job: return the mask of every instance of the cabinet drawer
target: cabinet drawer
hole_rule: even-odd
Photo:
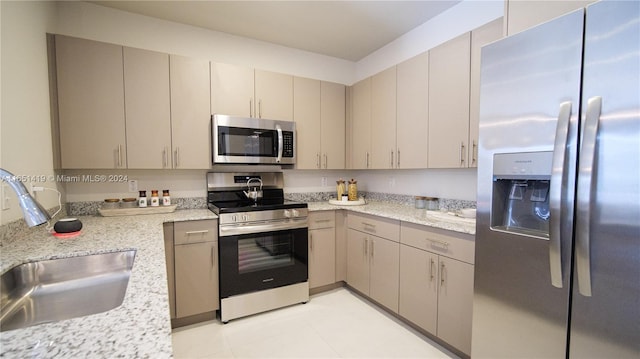
[[[475,245],[474,236],[456,232],[438,229],[410,223],[403,222],[401,225],[401,237],[400,242],[407,245],[417,248],[472,264],[474,263],[474,253]]]
[[[348,223],[348,227],[362,232],[368,233],[397,242],[399,241],[400,235],[400,221],[375,216],[349,213],[347,221]]]
[[[335,212],[332,210],[326,211],[309,212],[308,217],[308,229],[332,228],[335,227]]]
[[[218,235],[217,220],[202,220],[179,222],[174,222],[174,239],[175,245],[194,243],[213,241],[217,241]]]

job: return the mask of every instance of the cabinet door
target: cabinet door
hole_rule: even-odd
[[[472,316],[473,296],[473,282],[474,270],[472,265],[452,259],[440,256],[439,271],[440,280],[438,298],[438,323],[437,336],[466,354],[470,356],[471,346]]]
[[[397,154],[396,163],[398,168],[428,168],[428,115],[429,53],[426,52],[397,65],[397,109],[396,132]]]
[[[123,47],[125,97],[127,158],[128,169],[160,169],[172,167],[170,156],[171,146],[171,124],[169,78],[169,55],[152,51]]]
[[[335,270],[336,266],[335,257],[335,228],[324,228],[322,229],[309,230],[309,287],[314,288],[335,283]]]
[[[370,297],[391,310],[396,313],[398,312],[399,278],[399,243],[375,236],[370,236]]]
[[[57,35],[55,39],[56,43],[56,56],[61,162],[62,168],[90,169],[127,168],[126,153],[122,47],[115,45]]]
[[[211,113],[243,117],[254,117],[254,69],[240,66],[211,62]]]
[[[169,299],[170,315],[171,319],[176,318],[175,297],[175,266],[174,243],[174,225],[171,221],[163,224],[164,243],[168,288]]]
[[[429,67],[429,123],[428,146],[428,162],[430,168],[454,168],[467,167],[467,161],[466,157],[469,126],[470,66],[470,33],[466,33],[430,50]]]
[[[371,168],[378,169],[387,169],[395,167],[396,137],[396,67],[395,66],[372,76],[371,82]]]
[[[201,242],[203,243],[188,244],[175,246],[176,316],[179,318],[212,311],[219,309],[218,274],[217,242]]]
[[[345,86],[341,84],[328,82],[321,82],[320,99],[320,115],[321,119],[320,123],[321,157],[321,167],[325,169],[345,169],[346,131],[346,103]]]
[[[210,118],[209,61],[172,55],[170,59],[171,109],[172,147],[172,156],[173,167],[179,169],[210,169]]]
[[[353,85],[352,92],[352,122],[351,145],[351,167],[354,169],[365,169],[369,168],[369,163],[371,140],[371,78],[367,78]]]
[[[501,17],[472,31],[471,36],[471,55],[470,100],[469,142],[467,159],[469,167],[477,167],[477,153],[480,97],[480,75],[481,53],[481,47],[502,37],[503,29],[503,22]]]
[[[351,286],[364,294],[369,295],[369,240],[367,235],[358,231],[352,229],[348,229],[347,240],[347,283]]]
[[[289,75],[261,70],[255,70],[255,98],[256,100],[254,117],[269,119],[293,121],[293,77]]]
[[[428,332],[435,335],[437,330],[438,282],[438,256],[432,253],[401,244],[400,249],[400,272],[399,295],[399,314]]]
[[[320,103],[321,93],[321,85],[319,80],[296,77],[294,79],[294,120],[296,124],[297,143],[296,164],[296,169],[319,169],[321,165],[321,107]]]

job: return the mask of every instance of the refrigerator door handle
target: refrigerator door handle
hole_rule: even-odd
[[[602,97],[597,96],[589,99],[587,105],[584,128],[583,129],[583,140],[580,152],[577,183],[577,206],[576,229],[576,265],[578,280],[578,290],[581,295],[589,297],[592,296],[590,254],[590,226],[591,208],[592,182],[595,170],[595,160],[596,146],[598,129],[602,106]]]
[[[563,288],[562,263],[561,246],[562,240],[561,236],[562,232],[562,200],[563,190],[566,186],[566,177],[564,171],[567,154],[567,146],[572,104],[571,102],[562,102],[560,106],[556,131],[552,164],[552,172],[549,191],[550,217],[549,242],[549,257],[551,282],[554,287]]]

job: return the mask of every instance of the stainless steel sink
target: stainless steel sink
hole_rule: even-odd
[[[19,265],[4,273],[1,278],[1,291],[0,330],[5,331],[56,321],[100,313],[116,308],[122,304],[128,284],[136,250],[124,251],[34,262]]]

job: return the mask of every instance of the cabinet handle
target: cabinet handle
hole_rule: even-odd
[[[214,247],[212,244],[211,249],[211,265],[212,269],[214,267],[215,257],[214,251]]]
[[[175,159],[174,157],[175,168],[178,168],[180,164],[179,158],[180,160],[179,151],[179,147],[176,147],[175,152]]]
[[[320,219],[318,220],[314,220],[315,223],[324,223],[332,221],[329,219]]]
[[[390,155],[390,168],[393,168],[394,158],[394,152],[395,151],[391,150]]]
[[[366,152],[366,157],[365,168],[369,168],[369,152]]]
[[[477,144],[475,140],[473,140],[472,143],[472,161],[471,165],[476,164],[477,160]]]
[[[434,262],[433,258],[430,258],[430,267],[429,271],[430,277],[430,281],[433,282],[434,278],[434,266],[435,262]]]
[[[327,169],[328,163],[328,159],[326,154],[327,153],[323,154],[324,160],[324,169]]]
[[[374,257],[374,241],[373,239],[370,241],[371,245],[370,253],[372,260]]]
[[[443,250],[447,251],[448,249],[449,243],[444,241],[440,241],[427,238],[427,240],[431,242],[433,247],[433,245],[442,247]]]
[[[250,98],[249,101],[249,117],[253,117],[253,107],[252,98]]]
[[[189,231],[185,232],[186,235],[201,234],[205,234],[209,232],[209,230],[200,230],[196,231]]]
[[[320,157],[320,153],[317,153],[316,164],[316,168],[320,169],[321,168]]]
[[[465,147],[464,142],[461,142],[460,151],[460,166],[462,167],[464,164],[464,151]]]
[[[310,246],[310,251],[313,251],[313,234],[311,233],[309,234]]]
[[[364,247],[363,245],[365,257],[369,256],[368,255],[368,239],[366,239],[366,236],[363,243]]]
[[[440,282],[441,288],[444,285],[445,281],[445,276],[446,270],[444,262],[442,262],[441,265],[440,276],[441,280]]]
[[[168,160],[168,149],[166,146],[163,148],[162,155],[162,159],[163,163],[162,166],[163,168],[167,168]]]
[[[119,144],[117,150],[117,164],[118,168],[121,168],[122,166],[122,145]]]
[[[262,118],[261,105],[261,100],[262,99],[258,100],[258,118]]]
[[[400,151],[398,148],[397,153],[397,168],[400,168]]]

